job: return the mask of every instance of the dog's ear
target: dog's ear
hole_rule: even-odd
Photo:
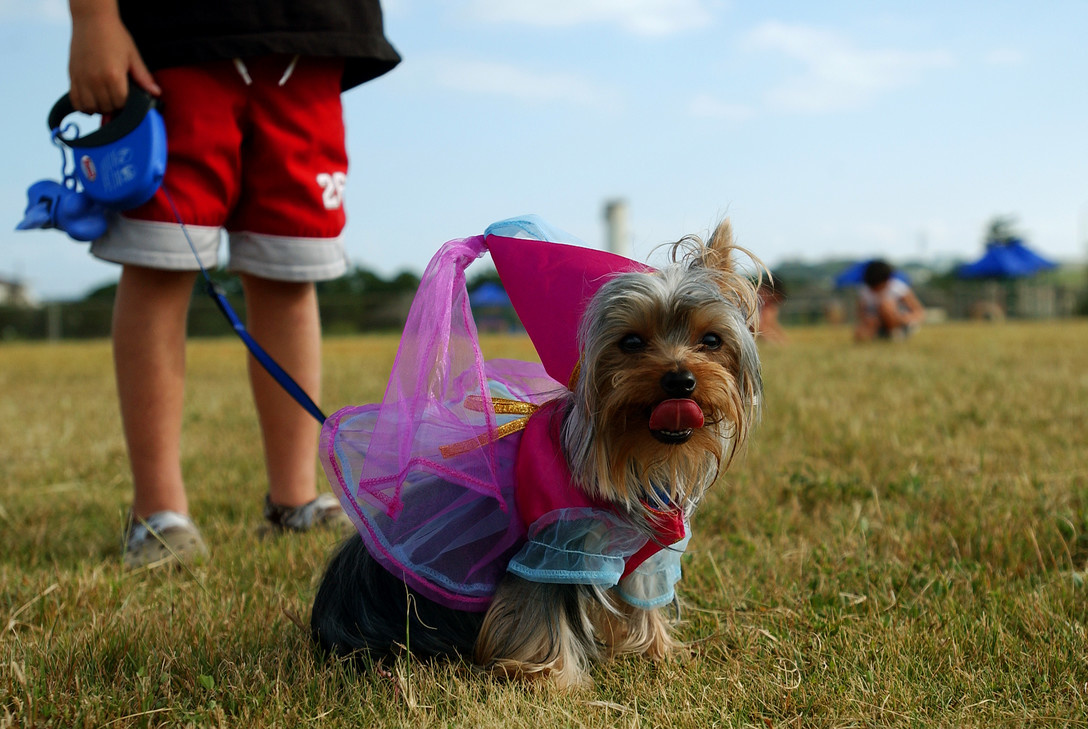
[[[734,272],[734,265],[731,251],[735,248],[732,228],[729,218],[724,218],[715,229],[704,249],[702,257],[699,263],[704,267],[730,273]]]
[[[735,271],[732,253],[735,248],[731,223],[727,218],[721,221],[707,240],[696,234],[689,234],[671,245],[670,257],[673,262],[677,262],[694,269],[706,269],[716,273],[731,274]]]
[[[726,218],[719,223],[706,243],[697,247],[695,256],[691,263],[693,267],[703,268],[711,272],[726,298],[734,302],[741,310],[751,326],[754,326],[757,309],[756,287],[765,269],[761,261],[749,251],[736,245],[730,221]],[[753,264],[757,279],[754,283],[747,273],[739,268],[734,257],[739,253],[744,254]]]
[[[756,311],[756,287],[766,269],[760,260],[748,250],[736,245],[730,221],[726,218],[721,221],[705,243],[698,235],[689,235],[672,245],[672,260],[683,263],[693,269],[703,269],[707,271],[728,298],[740,307],[748,319],[753,319]],[[738,253],[744,254],[754,266],[756,278],[755,282],[737,265],[734,256]]]

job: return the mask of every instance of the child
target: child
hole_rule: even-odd
[[[767,342],[779,344],[786,342],[788,338],[779,321],[779,310],[786,297],[786,290],[782,282],[772,275],[760,281],[757,291],[759,311],[759,324],[756,334]]]
[[[855,341],[867,341],[876,338],[902,339],[919,326],[924,316],[924,309],[908,284],[893,275],[893,270],[887,262],[878,259],[869,263],[863,274],[864,284],[859,292],[858,303],[858,323],[855,332]]]
[[[160,98],[170,150],[163,187],[150,202],[117,218],[106,235],[91,246],[94,256],[122,264],[113,318],[114,361],[124,430],[134,482],[134,500],[124,548],[124,566],[134,568],[205,555],[206,547],[190,516],[180,463],[187,309],[199,266],[175,219],[168,191],[206,267],[216,264],[221,229],[229,233],[231,267],[242,279],[250,332],[316,401],[320,383],[320,326],[314,282],[340,276],[345,270],[342,194],[347,170],[340,92],[393,69],[400,58],[384,36],[379,0],[270,0],[224,3],[217,0],[70,0],[72,35],[69,66],[72,105],[86,113],[109,113],[124,105],[130,81]],[[269,486],[264,515],[276,528],[298,530],[345,520],[334,496],[316,493],[317,422],[250,358],[249,373],[262,433]]]

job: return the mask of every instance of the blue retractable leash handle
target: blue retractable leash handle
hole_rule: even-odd
[[[165,128],[161,116],[154,109],[155,99],[136,86],[130,89],[124,108],[97,130],[85,136],[80,136],[77,124],[64,122],[75,110],[68,94],[61,97],[48,114],[48,125],[52,140],[62,153],[61,181],[41,180],[30,186],[27,193],[28,201],[23,220],[16,226],[17,230],[52,228],[61,230],[77,241],[92,241],[107,233],[111,212],[136,207],[152,197],[160,185],[165,170],[166,158]]]
[[[64,125],[64,119],[76,111],[67,93],[50,110],[48,123],[54,143],[62,150],[62,182],[43,180],[30,186],[24,219],[16,229],[57,228],[76,240],[90,241],[105,234],[111,213],[135,207],[149,200],[162,185],[167,155],[165,127],[155,99],[135,85],[131,85],[125,107],[113,118],[91,134],[79,136],[74,124]],[[165,196],[203,275],[206,291],[249,351],[276,382],[319,422],[324,423],[326,416],[303,389],[250,335],[222,292],[209,276],[169,191],[162,187]],[[68,170],[69,149],[75,163],[73,171]]]

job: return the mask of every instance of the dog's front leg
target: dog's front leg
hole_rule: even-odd
[[[646,610],[632,606],[621,600],[613,599],[613,610],[600,610],[598,634],[602,642],[608,648],[610,656],[629,654],[644,655],[655,661],[662,660],[676,651],[680,645],[672,636],[671,625],[659,609]]]
[[[505,677],[547,681],[560,688],[573,688],[590,684],[589,666],[598,653],[588,612],[589,606],[594,601],[592,589],[576,585],[534,583],[508,574],[502,582],[486,615],[475,648],[475,661],[483,667]]]

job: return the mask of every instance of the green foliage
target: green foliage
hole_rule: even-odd
[[[118,284],[114,281],[97,287],[88,292],[81,300],[85,302],[101,302],[110,304],[114,301]]]
[[[356,266],[343,276],[334,280],[319,282],[317,288],[319,295],[344,296],[368,294],[413,293],[419,284],[419,276],[406,270],[387,280],[368,269]],[[242,296],[243,292],[241,282],[238,276],[224,269],[213,269],[208,271],[209,276],[216,285],[231,298]],[[117,283],[109,283],[96,288],[87,294],[82,300],[88,301],[112,303],[116,293]],[[199,277],[194,285],[193,298],[204,296],[205,284],[203,277]]]
[[[986,246],[997,245],[1007,245],[1015,240],[1022,239],[1022,235],[1018,230],[1015,216],[1011,215],[994,216],[987,224],[984,242]]]
[[[183,459],[193,513],[213,551],[209,564],[193,570],[126,574],[120,567],[118,537],[130,490],[107,343],[11,344],[0,347],[0,444],[0,727],[623,727],[1083,727],[1088,713],[1088,410],[1088,322],[927,327],[906,343],[853,346],[846,328],[792,329],[790,345],[764,348],[764,418],[746,455],[707,498],[696,516],[682,584],[684,654],[661,665],[628,657],[594,668],[595,687],[569,696],[483,677],[465,666],[401,660],[362,674],[313,654],[306,625],[316,580],[338,537],[323,533],[270,537],[259,535],[264,466],[240,346],[230,339],[191,342]],[[396,350],[396,335],[327,339],[324,405],[328,410],[381,398]],[[525,338],[495,337],[483,341],[490,357],[532,357]]]
[[[420,279],[416,274],[406,271],[399,273],[391,279],[385,279],[371,271],[360,267],[356,267],[338,279],[318,283],[317,288],[319,295],[326,296],[354,296],[368,294],[389,294],[414,293],[419,284]]]
[[[338,279],[317,284],[324,331],[334,336],[379,331],[394,331],[402,328],[419,281],[415,274],[405,271],[387,280],[368,270],[358,267]],[[38,340],[47,338],[76,339],[104,338],[110,336],[113,304],[118,284],[112,283],[94,289],[81,301],[49,304],[41,308],[0,306],[0,340]],[[192,337],[232,336],[232,329],[215,304],[207,295],[203,276],[195,280],[188,317],[188,334]],[[218,269],[209,271],[210,278],[226,296],[239,316],[245,321],[245,301],[240,277],[227,271]]]
[[[419,276],[409,271],[402,272],[387,280],[376,273],[362,267],[356,266],[342,276],[334,280],[319,282],[317,288],[319,294],[333,296],[348,296],[368,294],[387,294],[414,293],[419,284]],[[243,296],[240,278],[226,269],[217,268],[208,271],[208,275],[217,286],[231,298]],[[86,302],[104,302],[113,303],[118,283],[108,283],[92,290],[82,300]],[[205,282],[202,276],[195,281],[193,296],[198,298],[204,295]]]

